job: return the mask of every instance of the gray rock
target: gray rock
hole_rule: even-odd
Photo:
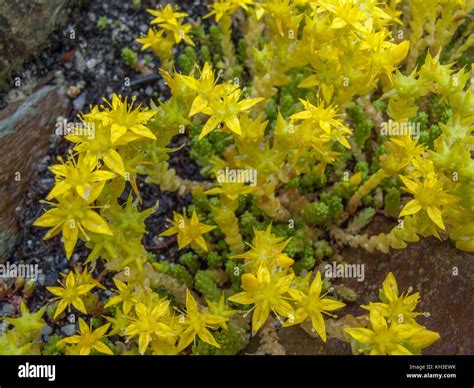
[[[64,90],[58,86],[47,85],[39,88],[27,98],[10,104],[0,112],[0,233],[0,262],[4,261],[12,249],[18,230],[18,223],[15,208],[21,205],[24,198],[24,193],[35,174],[34,161],[41,161],[48,149],[50,136],[54,130],[57,116],[68,116],[70,109]]]
[[[2,54],[0,57],[0,85],[4,83],[8,78],[12,70],[18,68],[26,58],[36,53],[47,43],[49,35],[60,25],[64,24],[66,20],[66,11],[67,3],[72,1],[64,0],[34,1],[25,2],[21,1],[0,0],[0,45]]]
[[[86,64],[88,69],[93,69],[97,64],[97,59],[93,58],[92,58],[88,60],[87,60]]]
[[[44,326],[41,332],[41,335],[46,336],[48,336],[52,334],[53,332],[53,328],[49,326],[45,326],[45,328]]]
[[[80,50],[75,54],[75,65],[76,69],[79,73],[83,73],[86,69],[87,68],[87,64]],[[68,64],[67,62],[66,65]]]
[[[62,327],[61,326],[61,331],[64,335],[69,336],[71,336],[75,334],[76,329],[76,325],[74,324],[69,324]]]
[[[42,273],[38,275],[38,279],[37,281],[40,286],[44,286],[45,284],[46,278],[45,274]]]
[[[86,92],[82,92],[78,97],[73,100],[73,106],[76,111],[82,111],[82,110],[84,107],[86,100]]]
[[[95,23],[97,19],[97,18],[96,14],[95,14],[91,12],[89,12],[88,15],[88,19],[93,23]]]
[[[0,316],[12,316],[14,315],[16,311],[15,307],[11,304],[9,303],[5,303],[0,309]]]

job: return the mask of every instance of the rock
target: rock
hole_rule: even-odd
[[[94,58],[90,58],[92,59],[87,60],[86,65],[88,69],[93,69],[97,64],[97,60]]]
[[[75,334],[76,329],[76,325],[74,324],[69,324],[62,327],[61,328],[61,332],[66,336],[71,336]]]
[[[74,85],[71,85],[67,90],[67,94],[70,98],[74,98],[78,96],[80,94],[81,90],[78,86]]]
[[[49,35],[58,27],[64,24],[67,20],[67,6],[82,3],[82,1],[74,0],[25,1],[0,0],[0,51],[2,54],[0,57],[0,85],[6,82],[12,71],[20,66],[29,57],[37,53],[41,48],[47,44]]]
[[[75,66],[76,70],[80,73],[82,73],[86,70],[87,66],[87,64],[81,52],[79,51],[77,51],[75,55]],[[68,63],[64,64],[66,65],[70,64]]]
[[[44,286],[45,284],[46,278],[45,274],[42,273],[38,275],[38,279],[37,281],[40,286]]]
[[[78,97],[74,99],[73,104],[74,109],[77,111],[82,111],[82,110],[84,107],[86,100],[86,92],[81,93]]]
[[[0,316],[4,317],[5,316],[12,316],[14,315],[16,311],[15,307],[11,304],[9,303],[5,303],[0,309]]]
[[[353,289],[357,299],[336,313],[339,318],[349,315],[357,317],[366,313],[359,305],[378,301],[381,284],[389,272],[393,272],[397,280],[399,292],[405,292],[409,287],[413,287],[413,292],[420,292],[421,301],[416,310],[420,312],[430,312],[430,317],[419,316],[417,321],[428,329],[439,332],[441,338],[431,346],[424,350],[422,354],[433,355],[474,355],[474,344],[472,340],[472,318],[474,314],[474,306],[472,300],[474,293],[474,285],[472,278],[474,271],[474,255],[457,250],[451,242],[438,240],[432,237],[422,239],[417,243],[408,244],[407,249],[391,250],[387,255],[379,252],[369,253],[364,250],[345,247],[340,253],[349,263],[365,264],[365,280],[360,282],[355,278],[344,278],[344,286]],[[323,354],[328,355],[345,354],[352,354],[349,343],[331,337],[325,345],[319,338],[312,338],[297,325],[279,329],[278,333],[279,339],[289,355],[312,355]],[[389,220],[377,217],[366,232],[372,235],[387,229]],[[258,347],[258,341],[254,338],[245,352],[253,353]]]
[[[95,23],[97,19],[96,13],[95,15],[93,12],[89,12],[88,15],[88,19],[93,23]]]
[[[44,326],[41,332],[41,335],[46,336],[48,336],[52,334],[53,332],[53,328],[49,326],[45,326],[45,328]]]
[[[58,86],[48,85],[40,88],[26,99],[9,104],[6,108],[0,111],[0,199],[0,258],[0,262],[5,261],[14,243],[18,228],[15,208],[22,205],[22,195],[35,174],[35,164],[42,159],[48,150],[50,135],[54,133],[56,120],[59,115],[67,116],[71,110],[63,89]]]

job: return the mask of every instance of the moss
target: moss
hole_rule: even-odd
[[[235,355],[242,351],[248,345],[248,337],[245,328],[239,326],[231,321],[228,330],[220,329],[214,333],[214,337],[221,347],[222,348],[217,348],[198,339],[192,349],[192,353],[195,355]]]
[[[121,52],[122,58],[124,62],[128,67],[132,67],[136,65],[138,61],[138,56],[136,52],[127,47],[124,47]]]
[[[300,273],[303,269],[309,271],[313,269],[316,264],[316,258],[314,254],[314,251],[312,247],[306,246],[304,249],[303,253],[303,257],[294,264],[294,269],[296,273]]]
[[[208,299],[212,301],[218,301],[220,297],[221,292],[217,285],[215,281],[209,272],[200,270],[198,270],[194,278],[194,283],[195,289]]]
[[[43,349],[42,354],[45,355],[51,356],[56,355],[62,355],[64,354],[64,350],[57,345],[59,340],[61,340],[61,336],[57,335],[58,334],[54,334],[49,337],[47,343]]]
[[[208,266],[213,269],[222,267],[223,264],[225,260],[224,259],[221,255],[216,252],[209,252],[207,258]]]
[[[165,262],[159,262],[156,266],[159,272],[169,275],[185,285],[189,288],[192,288],[193,284],[193,277],[186,269],[183,265]]]
[[[182,54],[178,56],[177,63],[178,67],[181,72],[185,74],[189,74],[190,73],[197,62],[197,56],[195,50],[191,46],[187,46]]]
[[[329,214],[329,209],[327,205],[323,202],[314,202],[304,206],[303,209],[302,214],[304,221],[310,224],[321,226],[327,223],[328,218]]]
[[[189,252],[184,254],[179,258],[179,262],[187,267],[191,273],[196,273],[200,268],[200,263],[197,255],[192,252]]]

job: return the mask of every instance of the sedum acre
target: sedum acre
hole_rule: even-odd
[[[154,18],[146,35],[137,39],[144,51],[150,49],[160,58],[160,74],[169,89],[169,99],[149,102],[149,108],[118,95],[80,115],[82,122],[95,128],[94,136],[69,133],[72,153],[49,169],[55,174],[55,188],[49,193],[46,212],[35,221],[36,226],[48,228],[45,239],[61,235],[66,257],[71,258],[79,240],[84,240],[88,256],[79,269],[66,275],[59,287],[47,287],[54,297],[54,319],[61,320],[64,310],[91,316],[79,319],[80,333],[57,342],[67,353],[144,354],[229,354],[244,350],[251,334],[264,336],[270,326],[309,328],[322,342],[335,337],[351,342],[355,354],[419,354],[441,336],[417,323],[419,293],[400,293],[394,276],[390,272],[382,286],[381,301],[362,306],[368,311],[364,328],[345,324],[343,337],[334,335],[334,314],[345,315],[345,306],[322,270],[328,261],[349,262],[351,257],[341,257],[340,245],[387,253],[428,236],[453,240],[458,249],[474,253],[473,122],[472,69],[457,62],[474,42],[464,31],[472,27],[467,16],[473,0],[424,2],[417,0],[378,2],[371,0],[215,0],[206,16],[210,28],[169,4],[148,11]],[[14,337],[18,332],[36,341],[44,308],[33,316],[22,306],[22,317],[7,320],[14,327],[0,335],[0,352],[39,353],[41,345]],[[144,198],[143,185],[152,183],[183,198],[185,209],[174,213],[170,228],[157,230],[145,222],[159,207],[152,198]],[[170,154],[177,151],[176,144],[184,144],[206,180],[194,181],[180,175],[171,165]],[[359,234],[384,208],[394,227],[378,235]],[[102,278],[106,273],[117,288],[102,304]],[[177,62],[185,74],[174,69],[174,51],[182,58]],[[105,270],[97,280],[92,277],[99,265]],[[149,233],[156,246],[143,245]]]

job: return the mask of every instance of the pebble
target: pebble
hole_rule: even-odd
[[[15,307],[11,304],[9,303],[5,303],[7,304],[3,304],[3,305],[0,309],[0,316],[12,316],[14,315],[16,311]]]
[[[92,58],[88,60],[87,59],[86,65],[88,69],[92,69],[96,66],[98,62],[97,59],[93,58]]]
[[[86,102],[86,92],[82,92],[78,97],[73,100],[73,106],[76,111],[80,111],[83,109]]]
[[[67,94],[70,98],[74,98],[78,96],[80,94],[81,90],[78,86],[74,85],[71,85],[67,90]]]
[[[46,278],[45,274],[42,273],[38,275],[38,277],[37,281],[40,286],[44,286],[45,284]]]
[[[48,336],[52,334],[53,332],[53,328],[49,326],[46,326],[42,328],[41,333],[44,336]]]
[[[77,51],[75,57],[75,62],[76,70],[81,73],[84,72],[87,66],[86,62],[80,51]],[[67,68],[68,63],[66,63],[65,65]]]
[[[89,20],[93,23],[96,22],[97,18],[96,14],[92,13],[93,12],[89,12],[88,15]]]
[[[69,336],[71,336],[75,334],[76,329],[76,325],[74,324],[69,324],[62,327],[61,326],[61,331],[64,335]]]

